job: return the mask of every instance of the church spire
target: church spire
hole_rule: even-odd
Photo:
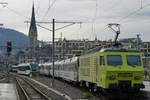
[[[31,23],[30,21],[29,35],[28,44],[29,50],[28,48],[30,57],[31,58],[35,57],[37,50],[38,44],[37,35],[38,37],[37,32],[37,30],[35,16],[34,8],[34,4],[33,2],[32,10]]]
[[[36,35],[37,37],[37,30],[35,17],[34,6],[34,1],[33,3],[32,10],[31,23],[30,24],[29,35]],[[30,32],[33,31],[35,32]]]

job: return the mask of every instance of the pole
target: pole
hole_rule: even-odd
[[[137,34],[137,50],[139,50],[139,38],[140,34]]]
[[[52,84],[51,84],[54,88],[54,65],[55,57],[54,59],[55,55],[55,49],[54,51],[55,47],[54,48],[55,44],[54,43],[55,31],[57,31],[64,28],[68,27],[75,24],[80,24],[81,26],[82,22],[69,22],[61,21],[63,22],[59,21],[60,22],[56,21],[55,20],[54,18],[52,22],[40,22],[36,21],[36,23],[38,23],[43,24],[41,23],[46,24],[52,23],[53,24],[52,27],[53,27],[52,30],[49,29],[38,24],[35,25],[41,26],[40,27],[52,32],[53,33],[52,36],[52,75],[53,73],[52,80]],[[62,27],[55,29],[55,25],[56,23],[69,24],[67,25],[66,25]],[[25,21],[25,23],[30,23],[30,21]]]
[[[7,67],[6,65],[7,69],[8,81],[9,84],[9,79],[10,81],[9,76],[9,53],[7,53]]]
[[[54,55],[55,51],[54,44],[55,46],[54,42],[55,32],[55,19],[53,19],[53,28],[52,41],[52,65],[53,69],[52,67],[53,71],[53,76],[52,83],[52,87],[54,87],[54,59],[55,53]]]

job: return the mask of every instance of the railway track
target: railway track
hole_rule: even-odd
[[[21,99],[19,100],[66,100],[66,98],[65,97],[58,94],[48,89],[48,88],[41,85],[35,82],[29,78],[22,76],[13,74],[12,74],[14,78],[15,76],[16,82],[16,87],[19,95]]]
[[[9,81],[9,74],[7,73],[1,72],[0,75],[0,83],[8,83]]]
[[[28,82],[28,83],[34,85],[32,86],[38,87],[39,91],[41,91],[50,98],[51,98],[51,100],[66,100],[65,98],[61,97],[60,96],[56,94],[51,91],[50,91],[44,87],[35,82],[34,82],[28,78],[25,77],[24,80]],[[70,82],[62,81],[62,80],[60,81],[64,83],[59,85],[63,86],[61,87],[65,86],[64,90],[60,89],[62,90],[61,92],[63,91],[67,93],[67,94],[71,92],[67,92],[67,90],[72,92],[73,93],[77,93],[72,91],[75,90],[70,88],[72,87],[77,88],[81,90],[81,91],[88,92],[90,92],[88,90],[87,88],[80,87],[77,85],[71,84]],[[122,98],[123,96],[126,97],[126,95],[121,95],[121,98],[123,99],[117,99],[115,98],[119,96],[117,95],[112,97],[116,97],[114,98],[110,98],[110,95],[101,94],[100,92],[91,92],[89,93],[92,93],[92,95],[97,97],[100,99],[88,99],[91,100],[127,100],[126,98]],[[148,95],[150,94],[147,92],[142,92],[142,91],[138,94],[133,96],[132,94],[131,97],[128,98],[128,100],[149,100],[150,98]],[[44,99],[41,98],[39,99],[38,100],[48,100],[50,99]],[[49,80],[45,81],[47,80],[44,81],[48,83],[49,82],[51,81]],[[31,99],[22,99],[20,100],[30,100]],[[32,94],[33,97],[34,95],[34,97],[37,95]],[[57,80],[55,81],[59,81],[61,80]],[[35,99],[32,99],[31,100],[35,100]],[[42,79],[41,82],[43,81]],[[57,82],[56,83],[58,86]],[[23,86],[22,84],[21,86]],[[31,91],[30,89],[29,91]],[[74,99],[73,97],[72,99]],[[26,90],[25,91],[26,93]],[[70,97],[70,94],[69,95]]]
[[[71,82],[66,81],[61,79],[56,79],[55,82],[57,84],[56,87],[58,90],[59,91],[63,92],[69,95],[73,100],[80,99],[82,98],[80,97],[81,98],[76,98],[79,96],[75,96],[71,94],[76,93],[75,95],[78,95],[78,92],[74,92],[74,90],[73,92],[74,88],[78,89],[84,92],[84,93],[88,93],[88,92],[92,94],[95,98],[96,97],[96,99],[94,98],[95,99],[87,99],[89,100],[150,100],[150,95],[149,97],[150,92],[146,91],[142,91],[142,90],[138,93],[134,93],[130,92],[130,94],[125,94],[123,91],[121,95],[121,92],[119,96],[119,93],[116,92],[116,93],[109,94],[101,92],[102,91],[98,92],[94,92],[94,91],[92,92],[91,90],[91,93],[87,87],[80,87],[79,85],[75,84],[74,84]],[[46,85],[48,85],[47,83],[51,82],[51,79],[47,78],[43,78],[43,76],[41,77],[40,75],[38,80],[38,78],[34,78],[38,81]],[[71,91],[73,93],[71,93],[67,91]]]
[[[30,83],[24,79],[20,78],[16,78],[17,86],[17,88],[20,88],[18,93],[22,93],[18,95],[20,95],[21,100],[51,100],[51,98],[50,98],[40,91],[37,87],[33,86],[34,85]]]

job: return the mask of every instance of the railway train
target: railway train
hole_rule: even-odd
[[[18,68],[18,66],[17,65],[13,65],[10,67],[10,71],[13,72],[17,72]]]
[[[13,72],[17,72],[19,74],[25,75],[32,76],[32,74],[34,74],[38,73],[38,64],[28,63],[22,63],[15,66],[12,66],[11,69]]]
[[[144,71],[142,58],[143,54],[140,52],[136,50],[132,50],[119,48],[104,48],[96,52],[83,55],[78,57],[74,57],[69,59],[64,60],[55,62],[54,70],[54,76],[58,78],[61,78],[65,80],[80,84],[82,86],[87,87],[93,90],[97,89],[98,90],[130,90],[139,91],[140,89],[145,87],[143,83],[144,75]],[[40,74],[48,75],[52,75],[52,63],[47,63],[45,64],[39,64],[39,70]]]

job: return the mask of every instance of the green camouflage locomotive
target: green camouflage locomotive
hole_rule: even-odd
[[[144,88],[145,86],[143,85],[144,71],[142,59],[142,53],[138,51],[134,50],[130,50],[115,48],[117,49],[110,48],[112,49],[106,48],[108,49],[102,49],[98,52],[93,53],[85,55],[79,57],[79,63],[78,76],[78,80],[82,85],[90,87],[91,89],[93,88],[112,89],[127,89],[140,90],[140,88]]]

